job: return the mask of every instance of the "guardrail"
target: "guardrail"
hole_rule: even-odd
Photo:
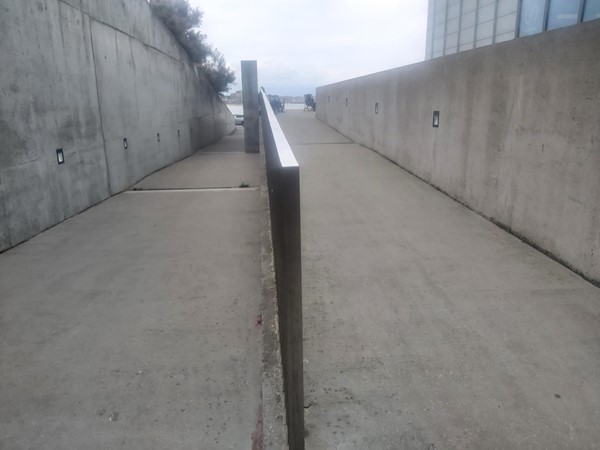
[[[304,450],[304,399],[303,376],[302,299],[301,272],[300,197],[299,166],[272,109],[265,91],[261,89],[259,96],[261,111],[261,119],[271,217],[271,224],[276,282],[279,324],[288,433],[288,443],[290,450]]]

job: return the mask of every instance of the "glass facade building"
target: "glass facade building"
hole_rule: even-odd
[[[520,37],[600,18],[600,0],[429,0],[427,39],[426,44],[426,60],[491,44],[498,43]]]

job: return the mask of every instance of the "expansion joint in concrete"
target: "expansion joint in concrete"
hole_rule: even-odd
[[[8,241],[9,247],[10,249],[13,245],[11,231],[9,227],[6,218],[7,220],[6,208],[5,204],[4,193],[2,183],[2,179],[0,176],[0,202],[2,209],[2,222],[5,224]]]
[[[185,192],[217,192],[228,191],[232,192],[241,191],[256,191],[260,189],[257,185],[254,187],[224,187],[202,188],[172,188],[150,189],[133,189],[124,192],[127,193],[149,193],[166,192],[170,193]]]
[[[92,58],[94,66],[94,75],[96,88],[96,92],[98,104],[99,116],[101,130],[102,136],[102,143],[104,150],[105,161],[106,169],[106,173],[108,196],[109,198],[112,194],[112,190],[110,176],[110,170],[107,151],[106,144],[105,130],[104,129],[102,108],[101,104],[100,91],[98,83],[97,65],[94,44],[94,40],[92,28],[92,18],[88,14],[89,20],[89,28],[91,44],[92,54]]]
[[[135,40],[141,43],[145,47],[149,48],[158,52],[180,63],[182,63],[181,59],[176,58],[160,49],[140,40],[140,39],[102,20],[94,16],[89,12],[82,9],[77,8],[71,5],[63,0],[58,0],[59,2],[64,4],[74,9],[78,10],[89,17],[90,21],[93,20],[116,31],[121,33],[127,36],[131,39]]]
[[[319,145],[342,145],[355,144],[355,142],[351,141],[346,141],[344,142],[315,142],[307,143],[293,144],[294,147],[301,147],[305,146],[306,147]]]

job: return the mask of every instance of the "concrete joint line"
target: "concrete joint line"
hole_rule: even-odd
[[[11,231],[10,227],[8,226],[6,210],[4,194],[1,176],[0,178],[0,201],[2,208],[2,220],[5,224],[8,241],[10,248],[13,246]]]
[[[95,53],[94,39],[92,27],[92,18],[88,14],[89,22],[90,43],[92,52],[92,58],[94,69],[94,78],[96,89],[98,108],[102,138],[102,143],[104,150],[107,186],[108,193],[107,197],[113,196],[111,182],[109,162],[106,145],[106,140],[103,119],[103,117],[98,79],[97,63]],[[81,14],[85,14],[82,10]]]
[[[101,20],[95,16],[92,15],[89,11],[85,11],[83,7],[81,9],[74,6],[68,3],[63,0],[58,0],[59,3],[61,3],[86,15],[89,17],[90,21],[95,21],[106,26],[127,36],[131,39],[135,40],[139,42],[146,47],[150,48],[180,63],[185,62],[149,44],[144,42],[137,38],[131,35],[123,30],[119,29],[112,25]]]
[[[243,188],[235,187],[222,187],[220,188],[189,188],[155,189],[136,189],[125,191],[125,193],[161,193],[168,192],[166,193],[181,192],[210,192],[233,191],[258,191],[260,187],[247,187]]]
[[[181,60],[145,42],[144,42],[137,38],[122,30],[117,28],[112,25],[101,20],[83,11],[82,12],[83,14],[87,14],[90,18],[90,22],[95,21],[116,31],[123,34],[133,40],[140,42],[143,46],[151,49],[177,62],[181,64],[185,62]]]
[[[200,150],[198,153],[200,153],[204,155],[211,155],[215,154],[228,155],[237,155],[246,153],[243,151],[204,151]]]
[[[310,143],[290,144],[293,147],[302,146],[306,146],[327,145],[339,145],[356,144],[356,142],[351,141],[348,141],[344,142],[324,142]]]

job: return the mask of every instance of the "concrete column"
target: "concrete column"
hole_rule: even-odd
[[[242,81],[242,91],[243,99],[244,119],[245,153],[259,153],[259,120],[258,97],[257,62],[254,60],[249,61],[241,61]]]

